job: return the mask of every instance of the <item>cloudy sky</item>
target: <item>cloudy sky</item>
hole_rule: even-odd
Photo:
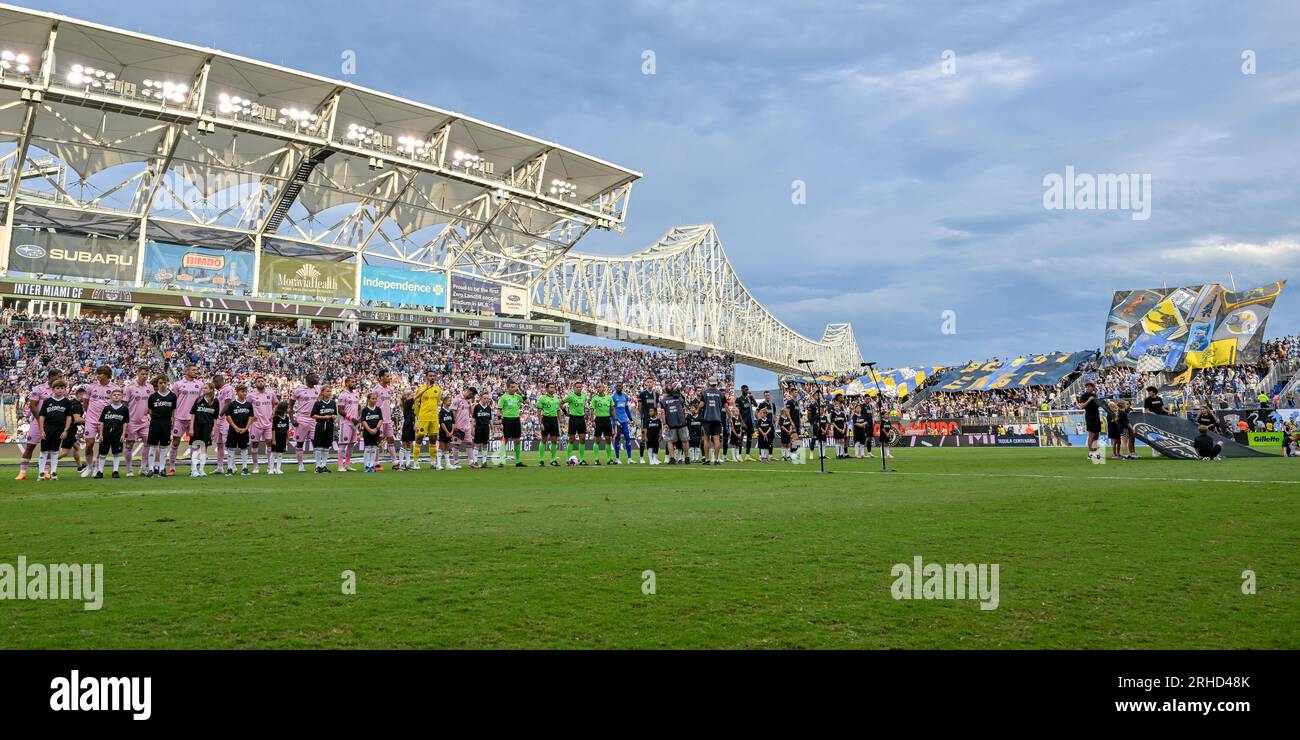
[[[1000,0],[989,2],[779,2],[702,0],[353,2],[301,1],[62,0],[34,7],[208,46],[338,78],[342,51],[357,52],[356,83],[459,111],[564,144],[646,173],[634,189],[626,233],[589,235],[583,250],[619,254],[647,246],[673,225],[713,222],[746,284],[779,318],[812,337],[828,322],[852,321],[865,356],[891,366],[1097,347],[1113,289],[1235,280],[1239,288],[1300,274],[1300,4],[1293,2],[1099,2]],[[1050,210],[1044,207],[1044,178],[1071,165],[1077,173],[1150,175],[1150,214],[1142,221],[1127,210]],[[1300,330],[1300,284],[1293,284],[1272,315],[1269,336]],[[945,310],[956,311],[956,333],[941,332]],[[796,180],[805,184],[806,204],[792,203]],[[644,74],[646,51],[653,52],[654,74]]]

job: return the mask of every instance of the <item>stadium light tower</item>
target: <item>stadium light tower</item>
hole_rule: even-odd
[[[818,442],[819,474],[827,474],[833,471],[825,471],[825,458],[823,446],[823,440],[824,434],[820,433],[820,421],[821,413],[820,390],[817,390],[817,399],[810,410],[812,430]],[[815,360],[807,359],[801,359],[796,361],[805,367],[808,372],[809,377],[813,377],[812,365]]]
[[[868,368],[868,371],[871,376],[877,391],[877,413],[881,432],[880,437],[882,449],[881,455],[882,467],[882,472],[894,472],[894,469],[887,467],[885,454],[888,449],[889,445],[885,429],[886,423],[883,405],[883,393],[879,385],[878,377],[875,371],[876,362],[861,362],[860,367]]]

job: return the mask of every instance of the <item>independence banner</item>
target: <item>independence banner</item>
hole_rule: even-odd
[[[138,242],[134,240],[123,240],[54,232],[47,229],[13,228],[10,250],[9,271],[58,277],[70,277],[131,283],[135,281]]]
[[[183,290],[224,292],[228,290],[239,292],[252,284],[254,259],[252,253],[154,242],[148,242],[146,246],[143,279],[144,286],[165,288],[174,286]]]
[[[264,254],[261,258],[259,290],[262,294],[305,296],[315,299],[353,299],[355,295],[355,264],[293,257],[288,257]]]
[[[1171,288],[1118,291],[1114,293],[1104,339],[1103,366],[1124,365],[1145,372],[1167,371],[1254,363],[1259,360],[1267,318],[1286,281],[1282,280],[1245,291],[1232,291],[1219,284],[1210,284]]]
[[[447,279],[445,273],[415,270],[406,268],[394,268],[363,264],[361,275],[361,300],[420,306],[442,309],[447,306]]]
[[[966,366],[949,370],[941,376],[934,388],[935,392],[963,392],[1056,385],[1084,362],[1094,357],[1096,352],[1086,350],[1071,353],[1061,352],[1029,357],[1020,357],[1005,363],[999,360],[982,363],[971,363]]]

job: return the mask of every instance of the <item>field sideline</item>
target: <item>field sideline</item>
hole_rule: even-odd
[[[0,466],[0,563],[104,563],[106,586],[102,611],[85,611],[73,601],[0,601],[0,648],[318,648],[455,647],[482,648],[1300,648],[1300,463],[1282,458],[1204,463],[1147,459],[1090,466],[1081,449],[960,449],[899,450],[896,474],[880,474],[878,461],[827,461],[834,475],[818,476],[816,465],[506,469],[235,478],[83,480],[68,466],[59,482],[12,481],[13,465]],[[998,563],[1000,570],[999,608],[983,612],[976,601],[904,601],[891,598],[892,566],[917,556],[929,563]],[[1242,594],[1242,571],[1256,572],[1258,593]],[[356,594],[341,593],[344,570],[356,572]],[[642,593],[645,570],[654,570],[656,594]]]

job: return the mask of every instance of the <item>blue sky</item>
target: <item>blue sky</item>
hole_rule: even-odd
[[[650,244],[672,225],[713,222],[748,287],[778,316],[807,335],[818,337],[827,322],[852,321],[865,356],[890,366],[1097,347],[1114,289],[1236,280],[1239,287],[1297,276],[1300,265],[1300,55],[1300,4],[1292,2],[895,2],[634,0],[623,2],[313,2],[76,0],[32,6],[203,45],[338,78],[343,49],[357,52],[355,82],[489,120],[641,170],[625,234],[592,234],[580,246],[585,251],[622,254]],[[1045,210],[1043,177],[1069,167],[1085,173],[1138,173],[1151,175],[1151,218],[1135,221],[1126,210]],[[1269,337],[1300,330],[1300,285],[1292,285],[1272,314]],[[940,332],[944,310],[956,311],[957,333]],[[790,202],[795,180],[806,182],[806,204]],[[655,52],[655,75],[641,74],[645,50]],[[1256,74],[1243,74],[1243,52],[1252,51]],[[948,49],[955,55],[955,75],[940,66]],[[765,375],[746,372],[741,379],[764,384]]]

